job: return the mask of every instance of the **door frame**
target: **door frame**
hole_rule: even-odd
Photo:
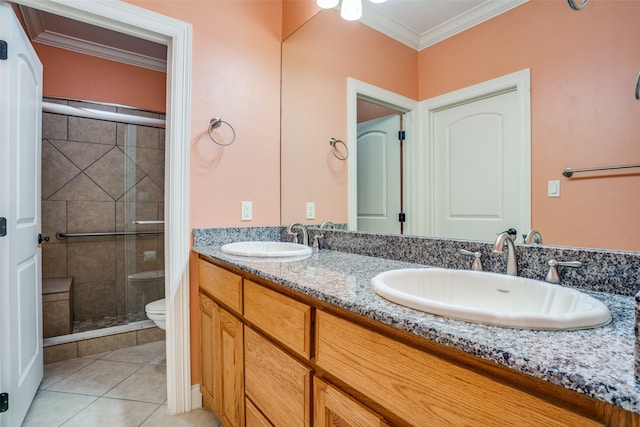
[[[413,195],[413,179],[409,179],[416,174],[413,163],[406,161],[412,158],[413,152],[409,147],[416,145],[411,141],[419,141],[418,128],[415,118],[419,106],[418,102],[409,98],[350,77],[347,80],[347,140],[349,144],[349,155],[347,160],[348,172],[348,230],[357,230],[357,140],[358,136],[357,107],[358,98],[365,99],[370,102],[390,108],[404,113],[404,128],[407,136],[403,155],[405,160],[404,182],[406,195]],[[405,233],[414,234],[413,214],[409,214],[406,224]],[[413,204],[410,200],[413,196],[405,197],[405,211],[414,213]]]
[[[166,45],[168,49],[167,70],[166,128],[165,181],[165,292],[167,303],[166,355],[167,365],[167,396],[168,408],[171,413],[187,412],[192,409],[190,367],[189,278],[189,258],[191,242],[189,226],[189,164],[191,72],[192,34],[191,24],[136,6],[120,1],[99,2],[95,1],[51,0],[11,0],[20,4]]]
[[[425,167],[414,169],[416,174],[417,191],[411,195],[411,199],[415,201],[416,223],[415,234],[433,236],[435,228],[434,213],[435,182],[434,169],[434,150],[435,144],[434,125],[434,115],[440,110],[487,97],[513,89],[516,93],[518,108],[518,142],[522,148],[522,155],[519,161],[520,181],[520,193],[529,196],[520,198],[520,224],[531,224],[531,101],[530,68],[522,70],[425,100],[419,103],[419,119],[423,144],[415,144],[414,160]]]

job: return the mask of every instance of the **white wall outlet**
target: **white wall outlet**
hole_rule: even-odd
[[[315,219],[315,203],[313,202],[307,202],[306,205],[306,219]]]
[[[242,201],[241,204],[242,204],[241,219],[243,221],[248,221],[252,220],[252,202],[250,201]]]
[[[548,197],[552,198],[556,198],[560,197],[560,181],[558,180],[549,180],[548,183]]]

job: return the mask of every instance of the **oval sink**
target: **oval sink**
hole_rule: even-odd
[[[371,279],[372,287],[376,293],[389,301],[425,312],[455,319],[506,327],[529,329],[579,329],[599,327],[608,324],[611,320],[610,310],[601,301],[574,289],[530,279],[493,273],[464,270],[455,270],[436,268],[420,268],[392,270],[384,272]]]
[[[221,247],[221,252],[232,255],[250,257],[282,258],[287,257],[302,257],[311,255],[313,249],[308,246],[296,243],[288,242],[266,241],[249,241],[245,242],[238,242],[226,244]]]

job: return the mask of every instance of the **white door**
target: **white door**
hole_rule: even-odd
[[[400,205],[401,188],[400,145],[397,134],[400,129],[398,113],[385,117],[368,121],[358,125],[357,153],[357,230],[400,234],[400,223],[397,216],[401,212]]]
[[[40,230],[41,110],[42,94],[42,66],[8,3],[0,3],[0,40],[6,42],[6,55],[0,57],[0,157],[0,217],[6,218],[6,235],[0,237],[0,386],[0,392],[9,394],[8,411],[0,413],[0,423],[1,427],[20,426],[43,377],[41,278],[41,251],[38,245],[38,234]]]
[[[497,234],[509,228],[516,228],[520,234],[528,232],[529,224],[523,224],[522,218],[528,217],[522,212],[530,199],[530,194],[521,191],[520,174],[521,157],[525,149],[520,142],[518,123],[518,100],[516,90],[460,104],[434,113],[434,235],[440,237],[486,240],[494,240]]]

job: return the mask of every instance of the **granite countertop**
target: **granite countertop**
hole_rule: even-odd
[[[633,412],[640,413],[640,390],[636,385],[634,377],[634,298],[605,292],[582,291],[606,303],[614,320],[608,325],[593,329],[570,331],[539,331],[504,328],[465,322],[432,315],[391,303],[375,294],[370,285],[371,278],[386,270],[422,266],[417,264],[323,249],[305,260],[288,262],[266,261],[262,259],[235,257],[222,253],[219,246],[195,246],[195,252],[224,262],[257,276],[334,305],[371,318],[380,322],[482,358],[612,404]]]

